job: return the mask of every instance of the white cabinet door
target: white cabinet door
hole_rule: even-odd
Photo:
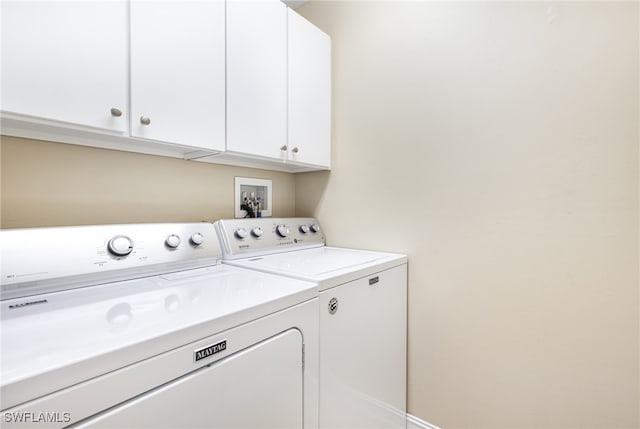
[[[51,1],[3,0],[1,4],[2,10],[2,113],[21,115],[27,118],[42,119],[110,131],[123,132],[127,130],[127,38],[127,5],[125,1]]]
[[[227,0],[227,150],[236,152],[273,158],[279,158],[287,153],[281,153],[280,148],[286,145],[287,116],[287,7],[278,0]]]
[[[288,143],[291,160],[322,166],[329,167],[331,158],[331,41],[329,36],[289,8],[288,19]]]
[[[213,150],[225,150],[225,0],[205,0],[157,1],[131,0],[131,136]]]

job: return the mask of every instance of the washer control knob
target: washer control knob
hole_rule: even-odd
[[[320,229],[319,225],[315,224],[311,224],[313,225],[310,225],[310,229],[313,233],[317,233],[321,230]]]
[[[299,227],[299,231],[304,234],[308,233],[309,231],[309,227],[306,225],[300,225]]]
[[[107,246],[109,252],[116,256],[125,256],[131,253],[133,249],[133,241],[128,237],[122,235],[118,235],[110,239]]]
[[[244,228],[238,228],[234,233],[235,237],[239,239],[243,239],[247,237],[248,233],[246,229]]]
[[[251,231],[251,233],[254,237],[258,238],[262,236],[263,234],[263,230],[259,227],[254,227]]]
[[[165,243],[169,248],[173,249],[177,248],[180,244],[181,243],[181,239],[178,235],[174,234],[171,234],[166,238]]]
[[[201,233],[197,232],[192,235],[190,239],[192,244],[196,245],[197,246],[201,245],[204,241],[204,237]]]
[[[290,235],[290,230],[286,225],[282,224],[276,227],[276,232],[279,236],[284,238]]]

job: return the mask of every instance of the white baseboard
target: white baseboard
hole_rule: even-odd
[[[438,426],[434,425],[408,413],[407,414],[407,429],[440,429]]]

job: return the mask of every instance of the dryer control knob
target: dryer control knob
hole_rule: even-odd
[[[319,225],[315,224],[311,224],[313,225],[310,225],[310,228],[313,233],[317,233],[321,230],[320,229]]]
[[[191,237],[190,239],[192,244],[196,245],[197,246],[201,245],[204,241],[204,236],[200,233],[194,233]]]
[[[122,235],[118,235],[110,239],[107,246],[109,252],[116,256],[125,256],[131,253],[133,249],[133,244],[132,240],[128,237]]]
[[[166,238],[165,243],[169,248],[173,249],[177,248],[180,244],[181,243],[181,239],[178,235],[174,234],[171,234]]]
[[[254,237],[258,238],[262,236],[263,234],[263,230],[259,227],[254,227],[251,231],[251,233]]]
[[[290,229],[285,225],[281,224],[276,227],[276,233],[281,237],[285,238],[285,237],[289,236],[290,233]]]
[[[244,228],[238,228],[234,233],[235,237],[239,239],[243,239],[247,237],[248,233],[246,229]]]
[[[304,234],[308,233],[309,231],[309,227],[306,225],[300,225],[299,227],[299,231]]]

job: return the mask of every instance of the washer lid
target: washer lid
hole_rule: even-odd
[[[319,289],[323,290],[391,267],[406,263],[407,259],[405,255],[340,248],[330,247],[319,247],[310,249],[286,252],[236,260],[225,260],[224,263],[265,272],[274,273],[296,278],[315,282],[319,284]]]
[[[316,297],[318,288],[315,284],[227,266],[215,266],[114,283],[2,301],[1,376],[3,407],[8,407],[147,358],[196,340],[228,329]]]

